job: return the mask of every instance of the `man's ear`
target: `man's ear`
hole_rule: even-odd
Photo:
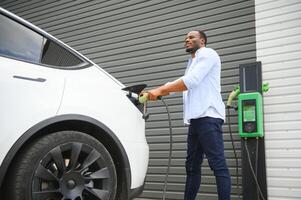
[[[201,46],[205,46],[205,39],[204,38],[200,38],[200,42]]]

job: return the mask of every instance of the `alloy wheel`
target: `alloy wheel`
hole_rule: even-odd
[[[91,146],[80,142],[72,142],[63,144],[57,146],[47,153],[40,161],[35,170],[32,183],[32,198],[36,200],[108,200],[110,195],[110,183],[112,180],[110,173],[110,166],[107,166],[101,153]]]

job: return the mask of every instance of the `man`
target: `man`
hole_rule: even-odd
[[[187,175],[184,198],[186,200],[194,200],[200,187],[201,177],[201,165],[205,154],[207,158],[211,169],[213,170],[216,180],[219,200],[230,200],[231,185],[231,181],[228,169],[224,155],[224,151],[222,131],[222,126],[225,116],[225,107],[220,93],[221,89],[220,83],[221,63],[219,56],[213,49],[206,48],[207,38],[204,32],[200,31],[190,31],[185,38],[185,44],[186,52],[191,54],[186,70],[185,75],[171,83],[166,84],[157,88],[148,91],[150,100],[157,100],[158,96],[165,96],[172,92],[183,92],[184,112],[184,123],[189,125],[187,144],[186,171]]]

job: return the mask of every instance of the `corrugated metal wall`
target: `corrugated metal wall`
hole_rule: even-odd
[[[270,86],[270,91],[264,95],[265,124],[266,136],[266,151],[267,177],[269,200],[294,200],[301,199],[301,121],[301,24],[301,0],[295,0],[288,1],[282,0],[275,1],[261,0],[256,0],[256,23],[257,45],[257,60],[262,61],[263,73],[263,81],[269,82]]]
[[[106,70],[126,85],[145,83],[152,87],[160,85],[177,78],[183,74],[188,57],[183,48],[184,37],[187,32],[194,29],[201,29],[207,31],[209,42],[208,47],[214,48],[221,55],[222,63],[222,91],[223,99],[226,100],[228,94],[238,82],[238,64],[256,61],[254,1],[239,0],[223,1],[204,0],[200,1],[190,0],[157,0],[149,1],[137,0],[133,1],[123,0],[98,1],[94,0],[80,0],[16,1],[8,0],[0,3],[5,8],[32,22],[87,56]],[[161,103],[151,103],[149,110],[151,115],[147,125],[147,137],[150,147],[150,159],[148,173],[144,192],[140,198],[145,199],[160,199],[167,162],[168,152],[168,125],[165,109]],[[174,145],[173,157],[169,182],[167,199],[183,199],[183,195],[185,180],[185,171],[186,141],[187,127],[184,127],[182,119],[182,97],[180,93],[166,98],[172,113],[174,136]],[[205,199],[210,200],[217,199],[215,179],[208,166],[207,160],[204,163],[202,185],[199,195]],[[231,173],[234,178],[235,172],[235,162],[227,126],[224,126],[225,153]],[[237,131],[237,118],[235,113],[231,112],[234,130]],[[236,147],[240,156],[240,140],[235,133]],[[235,179],[233,178],[233,200],[238,199],[236,195]]]

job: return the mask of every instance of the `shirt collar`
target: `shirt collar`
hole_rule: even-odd
[[[196,51],[195,56],[198,57],[200,56],[201,52],[203,52],[203,50],[207,47],[202,47],[200,48]]]
[[[202,47],[198,49],[195,54],[195,58],[199,57],[201,53],[206,47]],[[190,65],[192,61],[192,58],[191,57],[188,59],[188,63],[187,66],[191,66]]]

